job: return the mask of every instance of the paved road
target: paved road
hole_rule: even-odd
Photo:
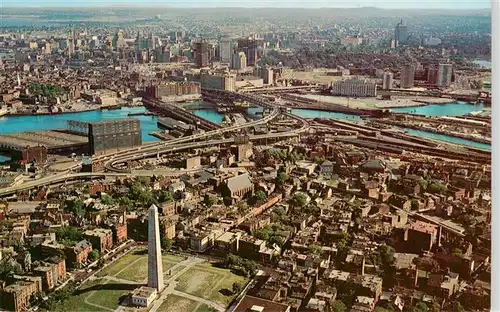
[[[191,257],[179,263],[185,266],[182,270],[178,272],[165,281],[166,287],[161,293],[159,297],[153,304],[149,312],[156,312],[162,303],[168,295],[173,293],[177,284],[175,280],[191,268],[197,264],[204,262],[204,260],[199,258]]]

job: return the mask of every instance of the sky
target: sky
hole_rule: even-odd
[[[180,7],[187,7],[191,8],[196,7],[291,7],[310,8],[337,7],[348,8],[365,7],[374,7],[386,9],[456,9],[464,10],[477,9],[491,9],[491,0],[378,0],[309,0],[305,1],[295,0],[141,0],[33,0],[0,0],[0,6],[21,7],[19,6],[35,7],[86,6],[157,6]]]

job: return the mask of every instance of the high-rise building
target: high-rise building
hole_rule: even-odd
[[[408,39],[408,29],[406,25],[403,25],[403,21],[402,20],[396,25],[395,32],[395,38],[394,36],[396,47],[401,45],[405,45],[407,43]]]
[[[332,95],[348,96],[365,97],[376,97],[377,93],[376,83],[371,83],[366,80],[364,80],[353,78],[355,79],[350,79],[336,82],[332,84],[332,89],[331,91]]]
[[[200,74],[201,89],[213,89],[231,91],[235,91],[235,75],[224,72],[205,72]]]
[[[430,66],[429,67],[427,73],[427,83],[431,85],[437,85],[438,81],[438,69],[436,66],[432,65]]]
[[[253,39],[241,39],[239,40],[238,41],[238,51],[246,53],[245,54],[247,59],[246,62],[248,66],[255,66],[257,61],[258,61],[258,41]]]
[[[74,56],[75,52],[75,40],[74,31],[71,25],[70,27],[67,42],[68,51],[68,55],[70,58]]]
[[[118,150],[140,145],[142,144],[141,132],[140,127],[140,123],[138,119],[123,119],[121,120],[108,121],[91,123],[88,124],[88,135],[91,155],[100,154],[113,150]]]
[[[244,52],[237,52],[237,51],[233,54],[231,68],[233,69],[242,70],[246,69],[247,65],[247,58]]]
[[[195,42],[193,46],[195,63],[196,63],[197,67],[204,67],[208,66],[209,60],[209,45],[208,43],[204,41],[199,41],[201,42]]]
[[[393,83],[393,74],[390,72],[385,72],[383,75],[383,90],[387,90],[392,89]]]
[[[163,271],[161,253],[160,234],[158,212],[157,206],[152,204],[148,211],[148,287],[161,291],[164,288]]]
[[[226,37],[223,37],[219,42],[219,48],[218,46],[220,61],[224,63],[229,63],[231,62],[232,54],[232,43],[230,39]]]
[[[272,85],[274,82],[274,73],[273,69],[265,67],[266,68],[262,68],[258,67],[254,69],[254,76],[262,78],[264,84]]]
[[[113,47],[117,50],[123,49],[127,48],[127,44],[125,40],[124,35],[122,30],[119,30],[115,35],[113,39]]]
[[[414,85],[414,83],[415,69],[413,65],[406,65],[402,67],[401,72],[400,84],[401,88],[412,88]]]
[[[452,64],[439,64],[438,71],[438,73],[437,86],[441,88],[445,87],[449,87],[451,85],[452,73]]]

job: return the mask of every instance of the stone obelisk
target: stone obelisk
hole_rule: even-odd
[[[153,203],[148,211],[148,287],[154,288],[161,292],[164,286],[163,273],[162,260],[161,255],[160,234],[159,227],[158,208]]]

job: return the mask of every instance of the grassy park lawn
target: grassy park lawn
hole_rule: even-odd
[[[87,302],[100,306],[108,308],[113,310],[117,308],[122,298],[121,297],[128,294],[138,286],[134,285],[128,284],[123,284],[117,283],[113,281],[104,281],[98,285],[97,290],[89,294],[87,298]]]
[[[157,312],[190,312],[197,311],[196,308],[199,303],[186,298],[185,298],[171,294],[167,296],[167,297],[159,307]]]
[[[232,295],[232,287],[233,283],[238,282],[243,288],[247,281],[247,278],[233,273],[230,270],[214,267],[209,263],[205,263],[194,266],[178,278],[179,283],[176,289],[180,291],[213,301],[223,305],[227,305],[231,302],[235,295]]]
[[[133,251],[126,255],[121,258],[98,273],[98,276],[105,276],[107,275],[114,276],[124,269],[128,267],[128,266],[133,267],[134,267],[134,262],[142,258],[146,257],[147,260],[147,254],[144,254],[144,252],[140,250],[135,250],[137,251]]]
[[[108,282],[103,279],[88,282],[79,289],[67,300],[63,303],[58,304],[55,310],[58,311],[76,311],[89,312],[87,311],[97,312],[113,310],[117,308],[119,303],[119,298],[123,295],[128,293],[134,288],[128,289],[129,285],[119,285]]]
[[[116,275],[116,277],[140,283],[144,281],[147,277],[148,271],[148,262],[147,255],[144,255],[140,258],[131,265],[127,267],[121,271]],[[178,263],[185,259],[182,257],[171,255],[163,255],[162,258],[163,270],[164,274]],[[173,275],[178,270],[174,270],[172,273]]]

